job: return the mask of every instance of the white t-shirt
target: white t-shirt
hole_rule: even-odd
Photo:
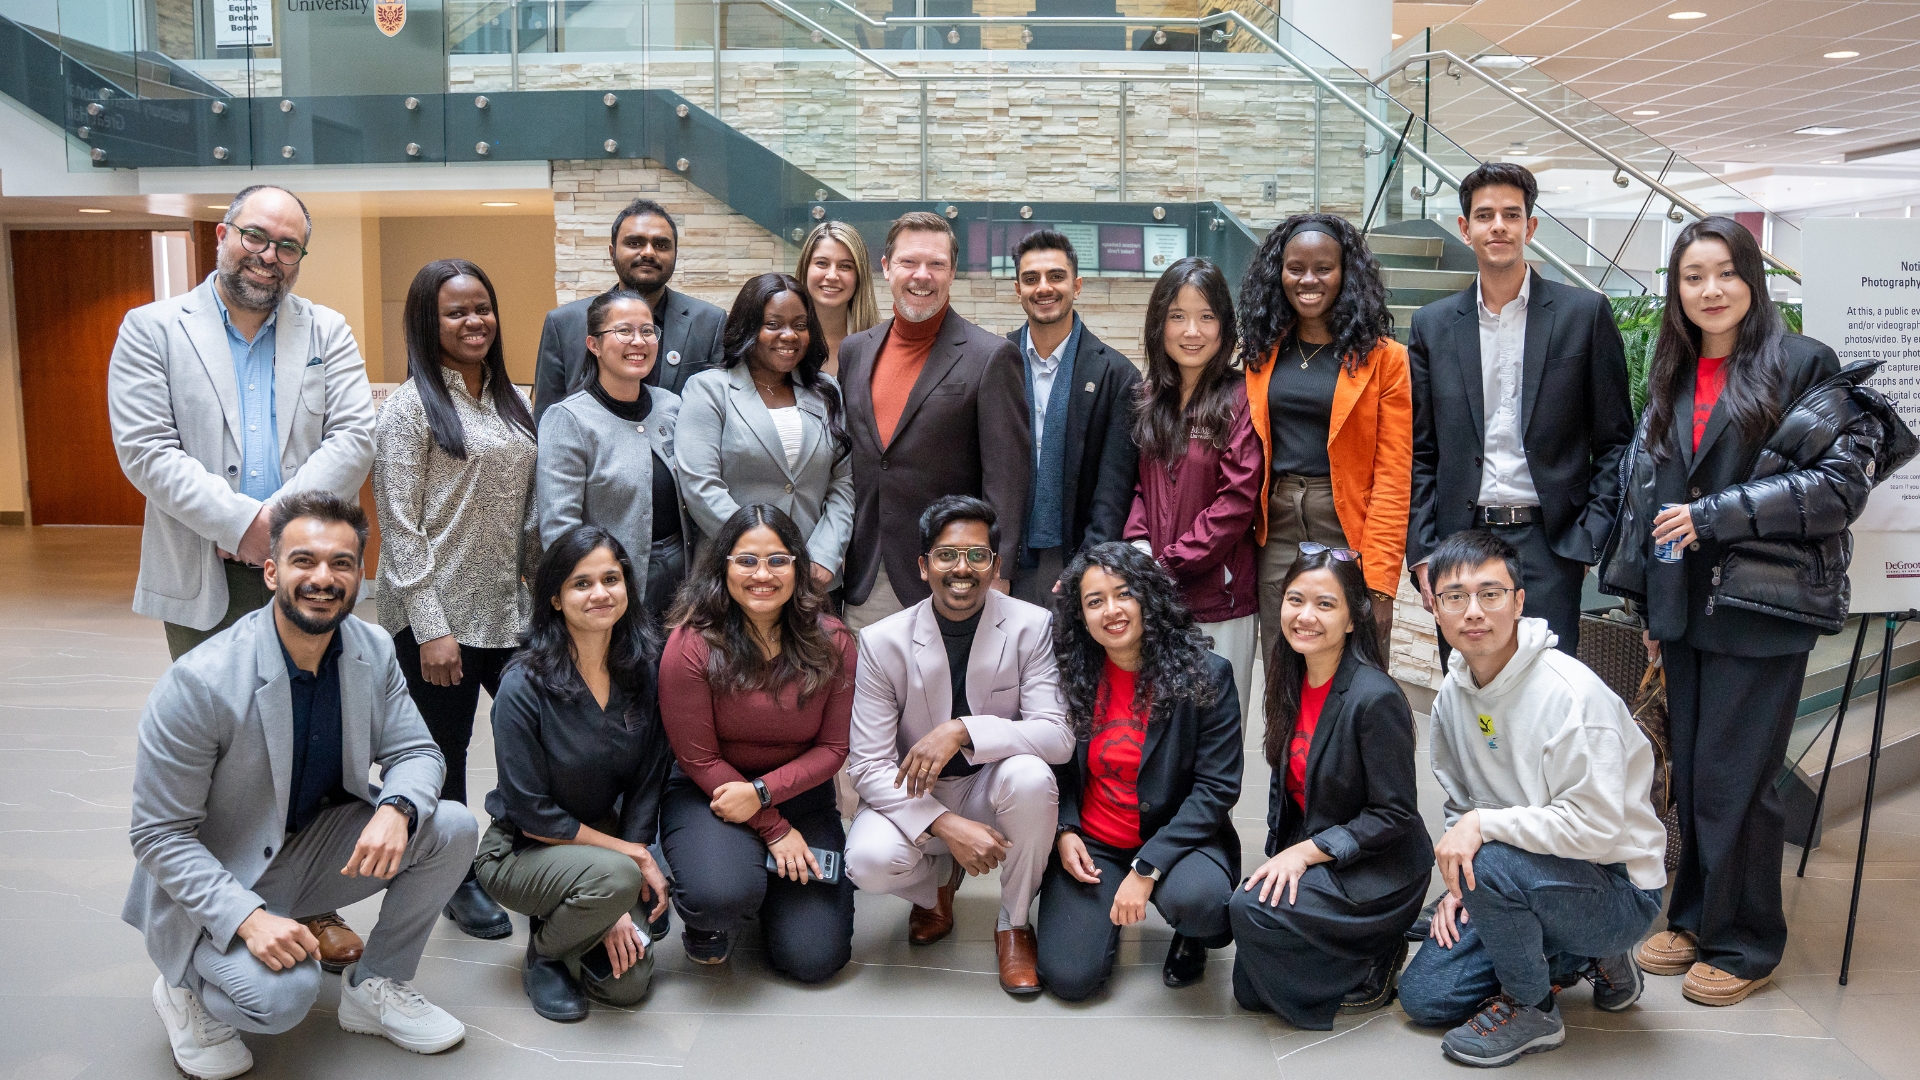
[[[780,437],[788,468],[796,467],[802,445],[803,435],[803,418],[799,407],[773,408],[769,410],[774,424]]]

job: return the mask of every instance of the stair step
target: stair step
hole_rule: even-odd
[[[1436,237],[1409,236],[1375,232],[1366,236],[1368,247],[1376,256],[1387,254],[1429,257],[1437,260],[1444,253],[1444,242]]]
[[[1382,252],[1374,249],[1373,253],[1380,266],[1384,268],[1397,268],[1421,270],[1433,270],[1438,268],[1440,255],[1413,255]]]
[[[1409,289],[1427,291],[1457,292],[1474,283],[1476,276],[1472,271],[1445,271],[1434,269],[1395,268],[1385,268],[1383,275],[1384,283],[1389,290]]]

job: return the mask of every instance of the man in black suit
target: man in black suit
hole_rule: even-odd
[[[1605,295],[1546,280],[1527,266],[1523,250],[1537,227],[1535,177],[1520,165],[1489,162],[1462,180],[1459,231],[1477,255],[1477,284],[1415,312],[1409,346],[1414,412],[1414,463],[1407,559],[1427,609],[1433,609],[1425,562],[1441,540],[1464,529],[1487,528],[1518,549],[1527,583],[1527,614],[1545,618],[1564,653],[1577,652],[1582,582],[1607,540],[1617,505],[1617,465],[1634,432],[1623,345]]]
[[[1094,544],[1121,538],[1136,482],[1137,449],[1131,438],[1132,402],[1140,377],[1132,363],[1099,340],[1072,311],[1082,286],[1075,249],[1065,235],[1047,228],[1023,237],[1014,248],[1015,290],[1029,321],[1007,337],[1022,352],[1034,445],[1034,477],[1024,542],[1013,563],[1014,596],[1050,607],[1052,590],[1068,558]]]
[[[852,447],[856,507],[853,534],[843,571],[847,624],[855,631],[929,597],[930,589],[920,575],[918,518],[926,506],[945,494],[985,498],[999,517],[1002,553],[1020,551],[1032,472],[1032,439],[1020,355],[1015,346],[951,311],[949,303],[959,245],[944,216],[918,210],[902,216],[890,227],[881,266],[893,297],[893,315],[873,328],[847,337],[840,348],[841,380]],[[997,577],[989,586],[1010,593],[1011,582]]]
[[[660,331],[657,360],[645,382],[677,394],[692,373],[717,365],[721,357],[725,311],[711,304],[667,287],[676,267],[679,240],[676,223],[659,203],[640,197],[623,209],[614,221],[609,253],[621,287],[638,293],[648,302]],[[582,387],[587,365],[586,318],[591,295],[554,309],[546,317],[539,345],[535,376],[534,414],[537,421],[547,408]]]

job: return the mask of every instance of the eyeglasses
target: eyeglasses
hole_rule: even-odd
[[[769,571],[777,574],[789,570],[795,563],[795,557],[784,553],[780,553],[764,556],[748,553],[727,556],[725,560],[744,572],[752,573],[764,562]]]
[[[934,570],[941,572],[950,572],[958,568],[962,561],[977,571],[984,571],[992,565],[995,555],[992,548],[984,546],[961,548],[943,546],[935,548],[928,555],[930,564]]]
[[[1489,587],[1472,592],[1456,590],[1437,594],[1436,601],[1442,610],[1451,614],[1458,614],[1467,610],[1470,599],[1477,599],[1482,611],[1498,611],[1507,606],[1509,595],[1519,590],[1515,588],[1501,588]]]
[[[650,342],[657,341],[660,335],[660,328],[652,324],[644,324],[636,327],[620,326],[590,334],[596,337],[611,335],[620,343],[630,344],[637,340]]]
[[[1335,548],[1315,542],[1300,542],[1297,549],[1304,555],[1311,556],[1327,553],[1336,561],[1349,563],[1359,561],[1360,553],[1355,550],[1347,548]]]
[[[297,265],[308,251],[305,247],[291,240],[276,241],[262,230],[251,227],[235,227],[243,249],[252,254],[263,254],[272,248],[276,260],[282,264]]]

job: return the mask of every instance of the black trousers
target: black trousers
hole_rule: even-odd
[[[726,822],[711,812],[709,796],[676,767],[669,781],[662,808],[663,846],[673,874],[672,896],[687,928],[703,931],[730,931],[757,912],[771,967],[802,982],[818,983],[832,976],[850,961],[854,911],[854,885],[843,872],[838,886],[812,880],[801,885],[766,870],[767,845],[746,825]],[[829,781],[776,805],[811,846],[844,853],[845,836],[834,798],[834,784]]]
[[[1569,655],[1577,655],[1582,589],[1588,566],[1555,553],[1541,524],[1514,525],[1491,525],[1481,526],[1513,545],[1519,554],[1524,581],[1519,583],[1526,593],[1524,615],[1543,619],[1558,638],[1557,649]],[[1441,633],[1438,637],[1443,674],[1452,650]]]
[[[466,762],[479,696],[482,687],[491,695],[496,694],[504,668],[516,650],[508,648],[477,648],[460,645],[462,677],[453,687],[430,684],[422,676],[420,645],[409,627],[394,637],[396,656],[410,693],[446,763],[446,772],[439,798],[463,803],[467,801]]]
[[[1107,981],[1114,966],[1120,929],[1109,918],[1113,902],[1122,881],[1128,876],[1137,849],[1117,848],[1083,837],[1089,855],[1100,872],[1100,882],[1089,885],[1068,875],[1055,848],[1039,893],[1037,940],[1039,974],[1045,986],[1061,998],[1075,1002],[1091,996]],[[1226,904],[1234,885],[1226,870],[1204,852],[1195,851],[1180,859],[1153,888],[1151,901],[1178,934],[1206,942],[1209,947],[1224,947],[1230,940]]]
[[[1681,864],[1673,880],[1668,925],[1696,936],[1700,960],[1746,980],[1768,975],[1781,961],[1787,938],[1781,887],[1785,808],[1777,786],[1804,682],[1807,653],[1758,658],[1738,657],[1694,649],[1681,640],[1662,643],[1667,682],[1674,789],[1682,838]]]

